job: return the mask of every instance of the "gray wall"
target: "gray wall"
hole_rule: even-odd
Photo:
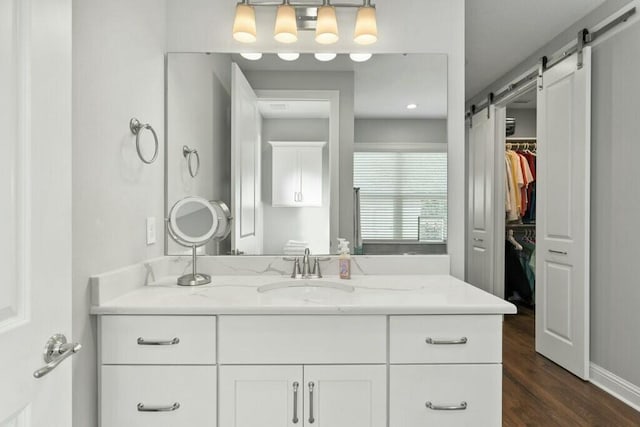
[[[135,154],[135,139],[128,127],[130,118],[135,117],[154,126],[161,144],[164,138],[164,85],[165,11],[164,0],[108,0],[73,0],[73,95],[72,176],[73,199],[72,214],[73,290],[72,294],[73,316],[73,339],[82,342],[83,351],[73,358],[73,426],[97,426],[97,390],[96,325],[95,317],[89,315],[90,301],[89,276],[118,268],[162,255],[164,193],[163,189],[164,155],[161,147],[157,160],[151,165],[144,165]],[[145,237],[145,218],[156,217],[157,243],[147,247]]]
[[[402,143],[447,143],[447,119],[361,119],[359,118],[355,120],[355,139],[356,143],[391,143],[395,142]]]
[[[536,137],[537,133],[536,125],[537,123],[537,109],[512,109],[508,108],[506,113],[507,117],[511,117],[516,119],[516,127],[515,134],[510,137],[515,138],[529,138]]]
[[[635,164],[640,155],[638,112],[640,108],[640,25],[636,22],[629,28],[596,45],[593,51],[592,106],[591,223],[591,362],[640,387],[640,344],[636,338],[640,317],[640,289],[637,270],[637,219],[640,215],[640,187],[636,185]],[[551,53],[574,38],[580,28],[590,28],[627,4],[629,0],[610,0],[580,22],[576,24],[484,91],[496,91],[536,62],[536,58]],[[468,100],[468,105],[480,102],[482,98]]]
[[[640,344],[637,339],[640,322],[640,289],[638,278],[638,218],[640,214],[640,188],[635,173],[640,155],[640,122],[638,118],[640,105],[640,23],[595,47],[593,52],[592,133],[591,268],[591,358],[593,362],[636,385],[640,386]]]
[[[340,209],[339,234],[352,242],[353,228],[353,208],[352,204],[353,190],[353,155],[354,133],[354,72],[341,71],[335,72],[294,72],[272,71],[246,71],[245,75],[252,87],[257,90],[340,90],[339,99],[339,201]]]
[[[264,219],[264,254],[282,254],[285,243],[290,239],[308,242],[312,254],[329,254],[330,200],[329,149],[329,119],[263,119],[262,130],[262,192]],[[327,141],[322,150],[323,160],[323,205],[319,207],[272,207],[272,145],[267,141]]]

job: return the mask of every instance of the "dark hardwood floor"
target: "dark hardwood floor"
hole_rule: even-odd
[[[535,318],[533,310],[519,307],[519,315],[505,315],[503,350],[504,354],[503,397],[503,426],[510,426],[640,426],[640,413],[631,408],[590,383],[584,382],[549,360],[535,352]]]

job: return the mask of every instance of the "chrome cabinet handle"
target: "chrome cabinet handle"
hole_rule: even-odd
[[[169,406],[146,406],[142,403],[138,403],[137,406],[137,410],[140,412],[172,412],[180,408],[180,403],[176,402]]]
[[[294,399],[293,406],[293,417],[292,422],[295,424],[299,423],[298,412],[297,404],[298,400],[298,393],[299,383],[294,381],[293,386],[293,401]]]
[[[180,338],[176,337],[170,340],[146,340],[142,337],[138,337],[137,342],[138,345],[176,345],[180,343]]]
[[[430,337],[427,337],[425,341],[427,344],[436,345],[458,345],[465,344],[469,341],[467,337],[463,337],[459,339],[451,340],[440,340],[434,339]]]
[[[565,251],[560,251],[550,249],[548,250],[550,253],[562,255],[566,255],[569,254]]]
[[[47,365],[33,372],[33,376],[37,379],[41,378],[46,375],[58,366],[63,361],[79,351],[83,347],[78,343],[67,343],[66,337],[62,334],[56,334],[49,338],[45,346],[43,358]]]
[[[309,423],[312,424],[315,422],[313,407],[313,397],[314,389],[315,385],[313,381],[308,383],[309,391]]]
[[[442,411],[451,411],[466,410],[468,405],[467,406],[467,402],[463,401],[458,405],[434,405],[431,401],[427,401],[425,405],[428,409]]]
[[[478,242],[482,242],[485,240],[478,238],[473,238],[473,240]]]

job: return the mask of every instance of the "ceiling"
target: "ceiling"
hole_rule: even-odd
[[[354,113],[357,118],[424,118],[441,119],[447,117],[447,55],[431,54],[375,54],[369,61],[358,63],[351,61],[347,55],[339,55],[334,60],[327,62],[320,62],[310,54],[303,54],[298,60],[290,62],[284,61],[272,54],[265,54],[259,61],[249,61],[235,54],[231,57],[243,70],[292,71],[352,71],[354,75]],[[407,109],[407,104],[417,104],[417,108],[412,110]],[[264,107],[268,114],[277,114],[277,112],[269,111]],[[290,117],[281,111],[280,117]]]
[[[604,0],[466,0],[466,98],[471,99],[484,89],[503,75],[511,70],[558,35],[604,2]]]

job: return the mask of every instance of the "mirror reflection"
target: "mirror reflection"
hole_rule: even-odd
[[[207,234],[213,226],[213,221],[214,219],[211,210],[207,209],[197,202],[189,202],[180,207],[176,214],[176,225],[182,233],[192,239],[196,240]]]
[[[185,196],[195,195],[228,203],[233,218],[228,239],[205,246],[206,254],[292,255],[302,253],[306,247],[314,254],[334,253],[339,236],[352,242],[352,253],[378,254],[445,253],[447,234],[446,172],[447,59],[445,55],[427,54],[375,54],[367,62],[355,62],[346,55],[339,55],[330,62],[322,62],[309,53],[290,63],[267,53],[258,60],[248,60],[236,54],[170,53],[167,59],[166,203],[168,208]],[[188,231],[196,234],[203,220],[197,211],[185,213],[180,221]],[[199,173],[194,177],[182,152],[185,145],[198,151],[200,162]],[[180,254],[182,249],[174,242],[166,238],[167,254]]]

